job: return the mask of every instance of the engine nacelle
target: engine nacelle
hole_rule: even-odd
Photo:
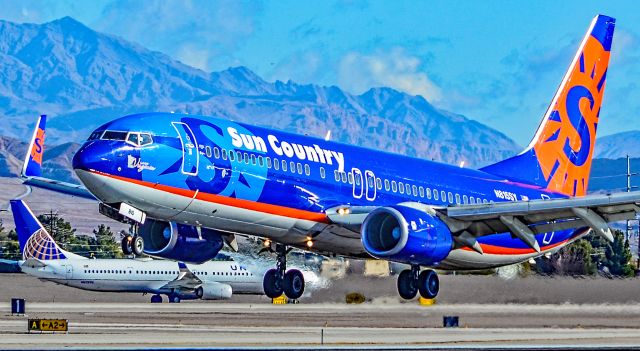
[[[377,208],[366,217],[361,229],[361,237],[364,247],[368,253],[375,257],[404,263],[431,266],[435,265],[447,257],[453,246],[453,237],[447,226],[438,218],[418,209],[401,205]]]
[[[140,225],[139,234],[144,240],[144,252],[149,255],[179,261],[190,263],[202,263],[210,260],[216,256],[223,246],[223,239],[221,234],[214,230],[205,228],[201,228],[199,235],[196,227],[193,226],[157,220],[147,218],[144,224]]]
[[[208,282],[204,283],[195,290],[196,295],[201,299],[206,300],[211,300],[230,299],[232,295],[232,290],[231,286],[226,284],[214,282]]]

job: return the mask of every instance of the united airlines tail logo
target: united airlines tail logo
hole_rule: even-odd
[[[534,147],[537,158],[544,176],[548,184],[547,189],[575,196],[580,196],[586,194],[598,122],[603,95],[610,52],[598,39],[590,35],[586,40],[584,46],[566,79],[563,88],[556,97],[555,102]]]
[[[40,165],[42,164],[42,160],[44,148],[44,144],[45,132],[43,128],[38,128],[30,154],[33,161]]]
[[[66,257],[48,233],[43,229],[38,229],[28,240],[24,248],[23,255],[23,259],[33,258],[43,260],[65,259]]]

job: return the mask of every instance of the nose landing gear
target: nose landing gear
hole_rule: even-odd
[[[125,236],[122,240],[121,243],[122,252],[127,255],[141,256],[144,252],[144,241],[142,237],[138,235],[138,224],[132,224],[130,228],[130,234]]]
[[[410,270],[404,270],[399,274],[397,283],[399,295],[404,299],[414,299],[419,291],[421,297],[429,299],[435,298],[439,291],[439,279],[437,273],[430,269],[420,272],[420,266],[413,264]]]
[[[286,271],[286,256],[290,250],[287,250],[286,246],[281,244],[276,244],[276,249],[277,259],[276,268],[268,270],[265,274],[263,282],[263,288],[266,296],[270,298],[275,298],[281,296],[283,292],[289,299],[297,299],[301,297],[304,291],[305,284],[303,275],[299,270],[293,269]]]

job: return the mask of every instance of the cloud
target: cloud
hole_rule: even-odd
[[[438,102],[442,100],[441,89],[432,81],[424,70],[422,59],[415,56],[408,55],[403,48],[397,47],[387,51],[380,50],[368,55],[356,52],[347,53],[340,61],[338,69],[338,82],[344,88],[356,93],[361,93],[372,87],[387,86],[414,95],[420,95],[431,102]]]
[[[218,64],[228,67],[223,63],[236,61],[233,55],[242,42],[253,34],[255,29],[254,21],[261,5],[254,2],[239,2],[227,0],[218,1],[194,0],[151,0],[145,1],[125,0],[114,2],[104,7],[101,18],[93,26],[98,30],[118,35],[141,44],[149,48],[163,52],[171,56],[176,56],[184,62],[202,69],[211,70]]]

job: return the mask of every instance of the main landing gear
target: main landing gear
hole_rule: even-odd
[[[263,283],[263,288],[266,296],[270,298],[275,298],[281,296],[283,292],[289,299],[297,299],[301,297],[304,291],[305,284],[303,275],[299,270],[293,269],[286,271],[286,256],[289,252],[285,246],[281,244],[276,244],[277,263],[275,269],[270,269],[265,273]]]
[[[144,241],[142,237],[138,235],[138,224],[132,224],[130,228],[130,233],[122,239],[121,244],[122,252],[126,255],[130,255],[139,256],[143,254],[144,250]]]
[[[419,291],[421,297],[429,299],[435,298],[439,291],[439,279],[436,272],[432,270],[428,270],[420,271],[420,266],[413,264],[410,270],[404,270],[399,274],[397,283],[399,295],[404,299],[414,299]]]

